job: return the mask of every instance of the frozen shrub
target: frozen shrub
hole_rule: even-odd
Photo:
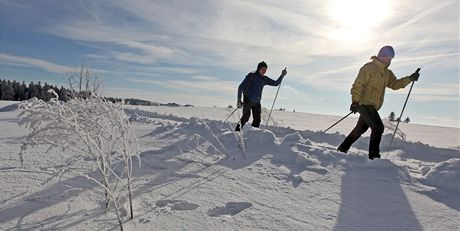
[[[78,98],[72,99],[64,103],[55,98],[48,102],[35,99],[22,103],[23,112],[19,116],[18,124],[29,128],[30,132],[24,139],[20,155],[21,165],[24,161],[23,154],[28,147],[38,145],[50,145],[49,149],[60,148],[71,151],[73,160],[93,160],[95,170],[100,173],[100,179],[87,175],[83,175],[87,178],[94,181],[104,189],[107,209],[109,208],[109,203],[114,206],[121,229],[122,225],[120,214],[119,200],[125,197],[129,199],[131,220],[133,218],[132,197],[131,191],[132,161],[133,156],[139,158],[139,148],[136,136],[129,122],[120,105],[109,102],[100,97],[91,97],[86,99]],[[118,167],[121,162],[123,167]]]

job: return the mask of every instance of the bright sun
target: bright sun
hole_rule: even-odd
[[[331,0],[331,4],[329,8],[329,17],[338,24],[331,32],[331,36],[335,38],[348,41],[359,40],[368,40],[372,35],[373,29],[380,25],[383,21],[389,17],[389,0]]]

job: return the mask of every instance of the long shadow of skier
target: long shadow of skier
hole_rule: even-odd
[[[398,171],[398,167],[394,165],[389,161],[381,160],[370,162],[366,160],[362,163],[365,167],[354,167],[346,170],[345,174],[342,179],[341,190],[341,204],[339,209],[337,222],[334,228],[335,231],[350,230],[358,231],[361,230],[394,230],[392,231],[402,230],[406,231],[411,230],[416,231],[423,230],[413,211],[401,186]]]

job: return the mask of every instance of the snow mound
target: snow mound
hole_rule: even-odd
[[[301,152],[299,152],[296,157],[295,162],[295,164],[300,165],[309,166],[314,165],[318,165],[318,167],[321,163],[318,159],[313,157],[307,153]]]
[[[124,112],[129,116],[131,121],[142,122],[149,123],[152,121],[160,119],[169,120],[180,122],[184,122],[189,120],[187,119],[170,114],[168,115],[160,114],[156,112],[154,112],[142,110],[138,108],[134,109],[124,108]],[[137,121],[137,119],[139,120],[141,121]]]
[[[299,132],[295,132],[293,133],[285,135],[281,144],[281,145],[285,146],[284,145],[288,146],[294,144],[295,144],[304,140],[304,139]],[[309,144],[312,144],[310,143],[312,142],[308,141]]]
[[[17,103],[13,104],[12,104],[2,107],[1,109],[0,107],[0,112],[8,112],[17,110],[19,108],[19,104]]]
[[[52,100],[46,102],[42,100],[35,97],[32,98],[28,100],[24,100],[18,103],[12,103],[0,108],[0,112],[7,112],[14,111],[20,109],[30,109],[35,108],[52,107],[60,104],[60,102],[56,100],[52,99]]]
[[[426,174],[422,180],[428,185],[448,190],[460,191],[460,159],[450,159],[450,160],[439,163],[426,172]]]
[[[130,123],[131,122],[146,123],[154,123],[158,120],[156,120],[150,117],[139,115],[135,113],[136,114],[131,114],[129,118]]]
[[[244,131],[243,136],[245,140],[245,145],[250,147],[254,147],[258,149],[264,148],[264,149],[268,148],[267,145],[270,146],[274,145],[276,137],[274,133],[269,130],[262,129],[251,127],[249,127],[249,126],[244,128],[243,133]]]

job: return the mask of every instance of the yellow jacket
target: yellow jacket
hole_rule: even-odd
[[[351,89],[352,102],[356,102],[362,105],[373,105],[378,111],[382,105],[384,100],[385,88],[388,87],[394,90],[398,89],[403,88],[408,85],[411,81],[408,76],[397,80],[392,71],[388,69],[385,65],[376,59],[372,59],[374,60],[365,64],[360,70],[356,79]]]

